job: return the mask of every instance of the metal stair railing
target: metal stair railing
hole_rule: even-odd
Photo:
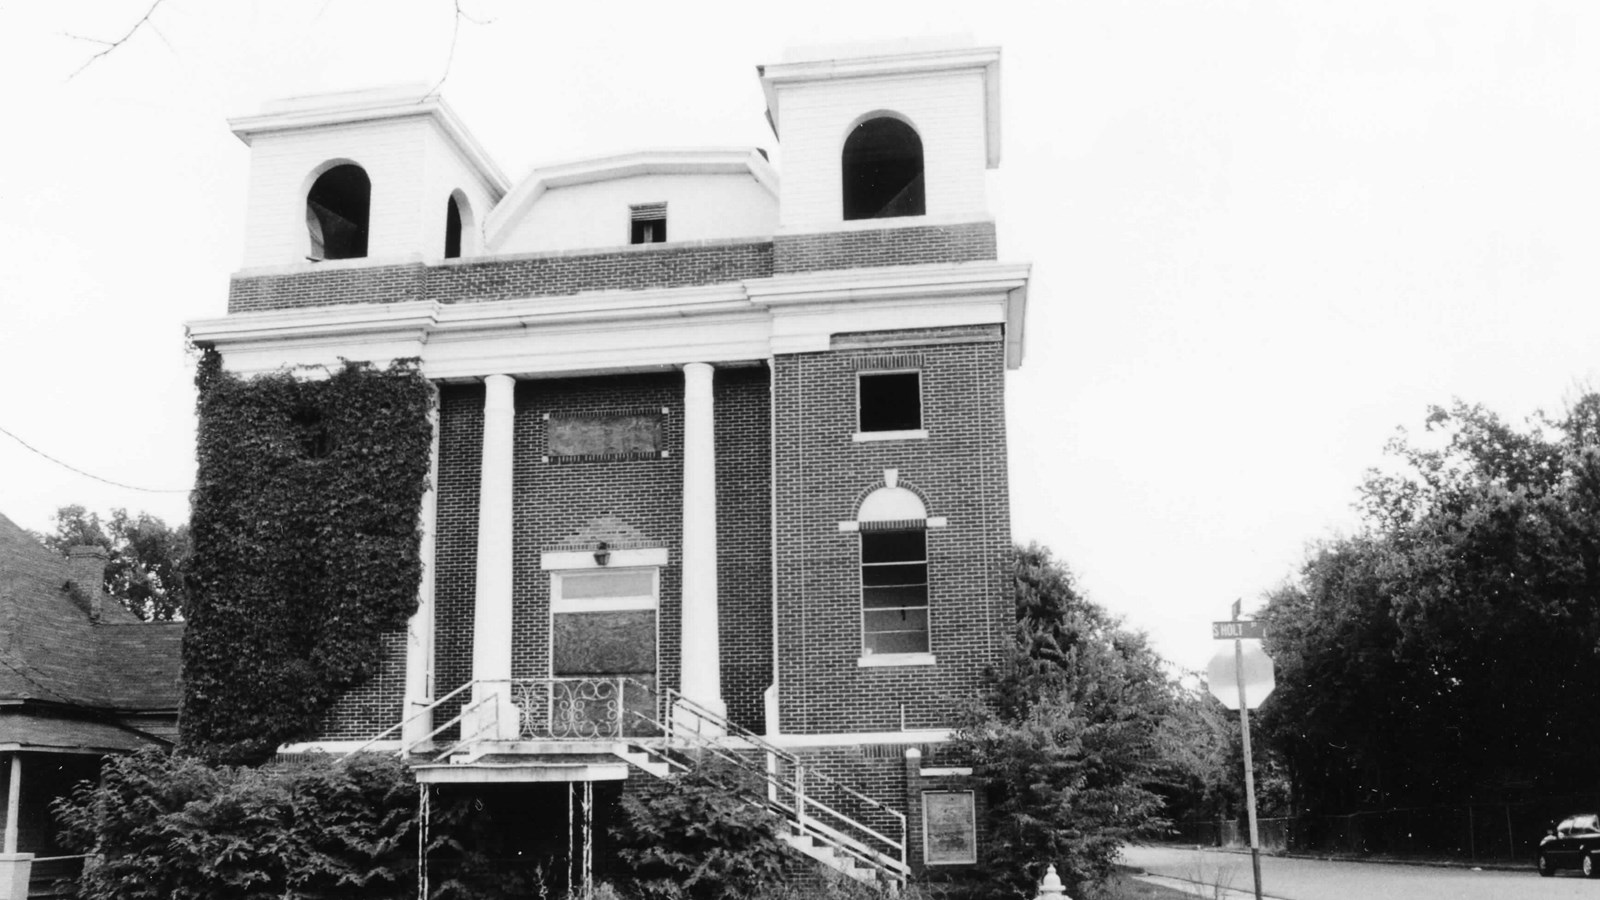
[[[675,752],[687,748],[705,752],[750,774],[766,789],[758,802],[789,820],[801,835],[818,840],[852,861],[874,870],[892,882],[903,883],[910,873],[907,861],[907,816],[809,765],[799,757],[677,691],[623,676],[606,678],[551,678],[485,682],[505,687],[518,711],[518,738],[526,739],[618,741],[680,772],[693,768]],[[485,733],[499,734],[499,689],[463,706],[456,716],[408,744],[403,743],[398,755],[407,758],[487,704],[494,714],[478,722],[477,728],[432,757],[440,761],[479,741]],[[479,684],[470,680],[413,713],[342,757],[346,759],[371,747]],[[818,798],[819,793],[838,803],[841,799],[888,820],[897,838]]]
[[[341,759],[347,759],[354,755],[365,751],[397,732],[402,732],[405,726],[425,715],[430,714],[441,705],[473,687],[476,682],[469,681],[403,718],[400,722],[381,732],[361,745],[345,754]],[[429,740],[459,720],[459,716],[446,725],[435,728],[422,738],[408,746],[403,744],[397,755],[404,757]]]
[[[816,839],[894,881],[903,882],[910,872],[906,859],[907,816],[802,762],[797,756],[669,687],[657,691],[657,718],[650,723],[668,734],[667,747],[678,741],[688,743],[756,776],[768,788],[765,804],[792,822],[800,833]],[[817,799],[818,788],[828,794],[849,799],[891,821],[899,840]],[[764,765],[739,752],[747,747],[766,756]],[[780,767],[786,763],[790,777],[785,779]],[[641,741],[644,750],[656,749]]]

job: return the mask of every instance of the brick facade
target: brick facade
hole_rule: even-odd
[[[428,301],[451,304],[570,294],[591,291],[689,287],[832,269],[996,260],[995,226],[990,222],[932,226],[914,226],[778,236],[772,240],[746,240],[636,246],[596,252],[564,252],[455,261],[438,264],[413,263],[353,266],[326,265],[305,271],[263,275],[237,274],[230,283],[229,314],[339,305]]]
[[[913,347],[921,359],[924,439],[854,442],[858,366],[884,350],[864,349],[778,356],[774,373],[778,648],[781,728],[786,733],[828,733],[947,727],[950,704],[975,692],[984,667],[998,660],[1011,634],[1014,611],[1007,565],[1011,551],[1006,483],[1003,391],[1004,353],[998,329],[990,329],[964,342]],[[898,469],[900,484],[922,493],[930,516],[947,518],[948,526],[928,529],[930,644],[936,665],[864,667],[857,663],[862,656],[859,534],[839,531],[839,523],[854,519],[860,496],[883,481],[885,469]],[[899,354],[907,352],[893,332],[879,336]]]
[[[325,306],[429,300],[441,303],[468,303],[540,296],[568,295],[581,292],[698,286],[771,276],[774,245],[767,240],[732,240],[711,242],[630,246],[595,252],[559,252],[465,260],[429,265],[420,262],[389,265],[346,266],[335,264],[282,274],[236,275],[230,283],[229,314]]]
[[[774,239],[774,273],[785,274],[836,269],[993,260],[997,258],[995,228],[992,222],[969,223],[933,226],[913,226],[781,235]]]
[[[517,679],[549,676],[550,574],[540,568],[541,552],[586,545],[583,534],[601,519],[636,533],[633,546],[666,548],[669,563],[661,569],[657,662],[661,685],[677,687],[680,661],[683,377],[680,372],[521,382],[516,391],[514,500],[513,675]],[[719,599],[725,699],[732,719],[745,727],[761,730],[762,693],[771,682],[770,465],[768,382],[765,366],[721,369],[714,380],[718,442]],[[435,644],[436,695],[441,696],[471,678],[478,474],[481,456],[483,388],[476,386],[447,386],[441,390]],[[637,409],[663,409],[663,458],[595,461],[548,460],[546,415],[600,414]],[[441,723],[455,712],[436,715]]]

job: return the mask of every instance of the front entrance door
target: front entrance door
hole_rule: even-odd
[[[655,695],[657,673],[659,569],[654,567],[585,569],[551,573],[551,658],[550,736],[561,738],[601,738],[654,733],[657,719]]]

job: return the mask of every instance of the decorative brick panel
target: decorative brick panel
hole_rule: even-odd
[[[697,286],[768,277],[773,273],[773,243],[747,240],[675,245],[648,245],[586,253],[563,252],[457,261],[433,265],[414,263],[316,269],[286,274],[237,276],[231,280],[228,313],[342,305],[430,300],[442,303],[466,303],[611,290],[633,290]]]
[[[777,610],[781,726],[784,733],[826,733],[948,727],[950,706],[977,691],[985,667],[1001,660],[1014,626],[1003,394],[1005,350],[997,328],[986,332],[965,331],[970,342],[920,345],[924,438],[855,443],[857,358],[875,354],[872,349],[778,356],[774,364]],[[900,482],[926,496],[929,516],[948,518],[948,526],[928,530],[930,641],[936,665],[862,667],[859,535],[840,531],[837,523],[854,518],[860,492],[881,481],[887,468],[898,469]]]
[[[991,221],[965,224],[889,228],[782,235],[774,239],[774,273],[785,274],[840,269],[973,261],[991,261],[997,258],[995,227]]]

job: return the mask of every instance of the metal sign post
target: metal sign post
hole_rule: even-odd
[[[1260,847],[1253,770],[1249,716],[1250,702],[1246,695],[1245,665],[1243,639],[1264,637],[1265,629],[1261,623],[1239,621],[1241,603],[1237,599],[1232,606],[1232,622],[1213,624],[1214,637],[1234,640],[1234,669],[1242,734],[1242,745],[1249,833],[1255,900],[1262,900],[1262,884],[1260,864]]]

